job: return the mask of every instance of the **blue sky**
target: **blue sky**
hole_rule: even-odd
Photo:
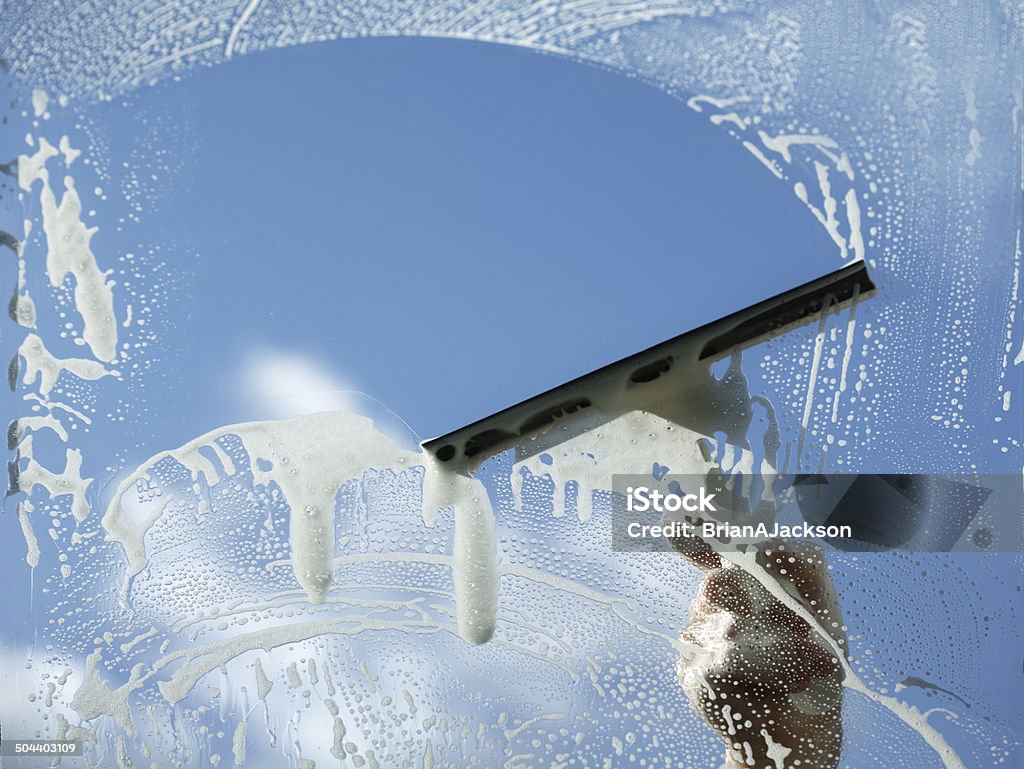
[[[626,76],[525,50],[469,42],[390,39],[307,46],[240,59],[186,79],[136,93],[128,110],[116,103],[100,111],[113,142],[131,141],[140,117],[163,122],[183,165],[179,182],[146,209],[133,234],[183,245],[171,258],[195,270],[192,292],[174,344],[187,346],[187,400],[163,405],[198,418],[180,440],[225,422],[281,416],[284,402],[239,396],[317,388],[326,382],[366,392],[391,407],[423,437],[439,434],[606,363],[841,266],[834,245],[802,205],[747,152],[679,100]],[[311,375],[307,383],[282,381],[267,372],[299,367]]]

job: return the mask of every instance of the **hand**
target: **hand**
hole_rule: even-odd
[[[843,646],[844,640],[837,599],[820,548],[804,543],[766,542],[758,551],[757,562],[776,578],[782,587],[805,606],[818,623],[812,626],[769,593],[752,575],[724,561],[701,540],[676,543],[685,557],[707,573],[693,603],[691,619],[680,639],[703,650],[679,661],[679,681],[702,717],[726,741],[728,766],[762,769],[834,769],[838,764],[842,740],[842,668],[820,633],[825,632]]]

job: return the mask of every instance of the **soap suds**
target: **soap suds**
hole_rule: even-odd
[[[63,180],[64,191],[58,205],[46,167],[48,161],[62,151],[68,166],[80,154],[71,148],[65,136],[60,142],[62,150],[53,147],[44,137],[40,137],[37,152],[30,156],[23,155],[18,158],[18,183],[24,192],[30,192],[36,180],[42,183],[39,198],[43,228],[47,241],[46,269],[51,286],[59,288],[70,274],[74,279],[73,295],[75,307],[83,322],[82,337],[99,361],[113,362],[117,355],[118,329],[113,307],[113,287],[108,275],[99,268],[89,245],[98,228],[86,226],[82,220],[82,205],[72,177],[66,175]]]
[[[41,338],[33,333],[26,336],[18,350],[18,355],[24,360],[24,372],[21,383],[27,386],[35,384],[38,378],[38,389],[42,396],[48,396],[60,377],[62,370],[84,380],[93,381],[109,376],[120,376],[116,370],[108,370],[102,363],[82,358],[57,358],[47,350]]]
[[[147,565],[145,536],[167,507],[146,514],[139,523],[126,513],[124,499],[139,480],[162,461],[171,459],[186,467],[200,487],[217,485],[220,475],[199,449],[212,446],[225,436],[238,436],[249,455],[255,482],[264,486],[277,485],[290,510],[288,538],[292,573],[312,603],[323,603],[332,585],[335,566],[336,497],[343,483],[370,467],[400,471],[416,465],[431,464],[424,478],[424,510],[450,506],[455,508],[455,529],[453,571],[460,632],[470,643],[483,643],[494,631],[498,574],[493,515],[485,489],[470,478],[443,469],[423,454],[402,450],[374,427],[372,420],[352,413],[334,412],[298,417],[290,420],[233,425],[208,433],[178,449],[156,455],[120,484],[101,522],[110,540],[121,543],[128,557],[131,575],[138,574]]]
[[[78,449],[67,449],[65,455],[65,467],[61,472],[56,473],[44,467],[32,458],[30,438],[26,438],[20,449],[19,456],[28,462],[19,469],[17,475],[17,490],[29,493],[36,487],[42,487],[54,500],[68,495],[72,498],[71,511],[76,521],[84,521],[89,512],[89,505],[85,495],[93,479],[82,478],[82,452]]]
[[[26,544],[26,554],[25,559],[29,566],[34,569],[38,565],[40,556],[40,551],[36,537],[31,522],[30,515],[34,509],[30,502],[23,501],[18,504],[18,516],[19,522]]]

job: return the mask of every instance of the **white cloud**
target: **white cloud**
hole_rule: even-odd
[[[406,450],[418,450],[420,439],[412,428],[385,405],[372,396],[356,389],[316,357],[307,354],[275,348],[262,347],[251,350],[243,360],[239,370],[239,390],[252,411],[252,418],[261,420],[280,419],[328,411],[343,411],[357,413],[372,419],[377,429]]]
[[[350,385],[316,358],[300,353],[270,348],[259,348],[250,352],[244,360],[241,369],[241,393],[262,418],[271,419],[290,417],[326,411],[354,411],[360,396]]]
[[[0,718],[3,722],[5,739],[56,739],[57,716],[65,718],[69,723],[76,724],[81,720],[68,704],[80,684],[84,661],[79,659],[35,652],[31,647],[16,645],[0,646],[0,683],[4,688],[3,702],[0,706]]]

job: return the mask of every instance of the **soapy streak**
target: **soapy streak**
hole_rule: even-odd
[[[817,379],[821,363],[827,321],[829,312],[830,304],[826,303],[821,312],[821,317],[818,330],[815,338],[814,349],[808,379],[804,409],[802,417],[796,457],[796,467],[799,469],[803,460],[803,448],[810,422]]]
[[[784,178],[784,174],[774,161],[765,156],[759,147],[749,141],[743,141],[743,146],[752,154],[775,176],[780,180]]]
[[[794,191],[798,198],[803,202],[822,225],[839,248],[843,259],[847,259],[848,253],[847,241],[839,231],[839,223],[836,217],[837,203],[831,192],[831,186],[827,166],[815,160],[814,164],[817,178],[823,201],[823,211],[810,203],[806,186],[801,182],[797,182],[794,186]]]
[[[673,648],[677,652],[689,654],[696,651],[696,647],[670,635],[645,626],[628,616],[627,611],[634,612],[638,608],[629,601],[611,597],[567,579],[555,576],[539,570],[524,567],[505,565],[501,573],[518,577],[549,586],[559,591],[566,592],[591,601],[608,606],[619,619],[639,632],[657,637]]]
[[[839,146],[834,140],[828,137],[803,134],[782,134],[772,137],[763,131],[759,131],[758,135],[762,143],[767,149],[775,152],[782,156],[786,163],[792,163],[792,156],[790,152],[790,146],[807,145],[822,149],[835,149]],[[829,155],[830,159],[835,156]]]
[[[59,409],[77,418],[86,425],[92,424],[92,419],[87,415],[67,404],[61,402],[48,400],[40,396],[36,393],[28,393],[23,396],[23,400],[28,401],[33,401],[52,412],[53,409]]]
[[[14,429],[14,443],[19,443],[30,432],[38,432],[44,430],[50,430],[65,444],[69,438],[68,433],[61,422],[51,415],[37,415],[18,418],[15,422]]]
[[[260,4],[261,0],[249,0],[230,30],[224,52],[225,59],[229,59],[232,57],[238,36],[252,15]]]
[[[230,610],[208,615],[200,615],[194,618],[179,618],[171,627],[172,632],[183,633],[186,629],[210,622],[222,622],[239,616],[266,611],[287,606],[293,606],[302,604],[303,594],[294,592],[286,594],[287,598],[240,606]],[[325,599],[324,604],[375,609],[386,609],[394,611],[402,609],[412,610],[418,613],[425,622],[431,617],[420,606],[425,599],[423,596],[405,601],[381,599],[361,599],[350,597],[333,597],[329,596]],[[353,590],[365,591],[372,590],[409,590],[403,585],[367,585],[366,584],[337,586],[331,590],[332,594]],[[443,597],[451,597],[450,593],[425,589],[416,589],[422,593],[434,593]]]
[[[172,628],[173,632],[181,633],[190,627],[210,622],[222,622],[238,616],[293,605],[300,603],[300,593],[289,593],[287,598],[262,603],[236,606],[230,611],[216,612],[208,616],[200,616],[191,620],[183,619]],[[438,625],[438,621],[422,608],[423,596],[406,601],[380,599],[376,600],[329,596],[324,603],[346,606],[395,611],[403,610],[414,611],[424,625]],[[547,638],[551,645],[559,647],[566,655],[571,654],[572,647],[546,629],[527,622],[520,611],[509,609],[507,613],[519,615],[520,620],[505,616],[500,619],[502,624],[521,628]],[[491,639],[491,643],[525,654],[558,667],[575,680],[579,678],[575,670],[555,659],[522,646],[498,639]],[[340,593],[345,590],[409,590],[405,585],[369,585],[361,583],[357,585],[336,586],[331,593]],[[451,593],[425,588],[416,588],[416,593],[431,593],[441,597],[452,598]],[[429,604],[428,608],[440,614],[451,614],[449,605]],[[671,636],[653,631],[648,631],[670,644],[678,645],[677,640]],[[635,627],[633,622],[616,610],[616,615]],[[454,627],[440,622],[442,628],[452,631]],[[369,559],[359,562],[373,562]]]
[[[562,661],[525,646],[508,641],[496,636],[487,643],[502,648],[533,658],[557,668],[568,675],[574,683],[580,682],[581,678],[578,672],[567,661]],[[536,630],[533,626],[505,618],[502,618],[504,624],[528,630]],[[433,604],[429,607],[440,613],[449,613],[449,607]],[[554,640],[550,633],[546,631],[540,631],[540,635],[546,638]]]
[[[551,575],[541,570],[525,567],[506,564],[500,566],[500,575],[518,577],[553,588],[561,592],[568,592],[578,597],[608,606],[618,618],[638,631],[659,637],[678,651],[692,651],[692,647],[673,636],[645,626],[630,618],[626,612],[636,613],[639,608],[630,601],[612,597],[567,579]],[[339,557],[334,560],[335,565],[366,564],[379,564],[391,562],[410,562],[448,566],[453,567],[455,562],[452,556],[411,553],[382,553]],[[288,562],[278,561],[267,564],[267,568],[286,566]]]
[[[720,110],[741,103],[747,103],[751,101],[749,96],[744,95],[728,98],[719,98],[704,94],[701,94],[690,97],[687,101],[687,106],[699,113],[703,111],[701,104],[707,104]]]
[[[1022,252],[1021,231],[1019,228],[1016,235],[1015,252],[1015,264],[1013,286],[1013,296],[1018,296],[1020,285],[1020,264]],[[1021,365],[1024,361],[1024,341],[1022,341],[1019,349],[1013,360],[1013,365]],[[1022,187],[1024,187],[1024,171],[1022,171]],[[1024,153],[1022,153],[1022,165],[1024,165]]]
[[[512,740],[529,727],[537,723],[545,721],[558,721],[566,717],[564,713],[556,713],[554,714],[547,714],[528,719],[524,721],[517,727],[513,729],[504,729],[504,735],[507,740]]]
[[[58,205],[50,182],[46,163],[59,153],[45,138],[40,138],[38,151],[32,156],[21,155],[18,160],[18,180],[20,188],[28,194],[37,180],[41,182],[40,200],[43,228],[47,241],[46,268],[51,286],[60,287],[69,274],[74,278],[74,305],[83,322],[82,337],[99,361],[113,362],[117,355],[118,326],[113,307],[113,285],[108,279],[108,274],[100,270],[89,244],[97,229],[87,227],[82,221],[82,205],[71,176],[64,177],[64,192]],[[65,156],[70,158],[69,147],[65,151]]]
[[[79,449],[67,449],[65,455],[65,469],[59,473],[55,473],[43,467],[31,457],[31,435],[24,440],[19,452],[19,458],[28,460],[27,465],[18,471],[18,489],[30,494],[35,487],[42,487],[54,500],[63,496],[72,496],[71,512],[77,522],[84,521],[90,510],[85,495],[93,479],[83,479],[81,472],[82,456]]]
[[[269,648],[309,637],[333,632],[358,633],[365,629],[382,629],[397,627],[423,632],[442,630],[455,633],[457,629],[431,617],[418,605],[423,599],[408,601],[364,600],[349,598],[328,598],[327,602],[393,611],[403,609],[415,611],[419,616],[419,622],[390,623],[349,617],[303,624],[303,628],[315,627],[316,631],[311,633],[306,629],[295,630],[293,625],[238,637],[265,639],[268,632],[280,641],[269,645],[264,641],[256,645],[238,643],[235,639],[217,642],[197,649],[168,655],[153,665],[153,671],[138,679],[139,686],[172,661],[184,658],[187,665],[174,673],[170,681],[158,683],[160,690],[172,703],[184,698],[201,677],[232,658],[255,648]],[[638,630],[656,636],[677,651],[694,651],[690,646],[669,635],[642,626],[623,612],[623,607],[635,610],[627,601],[611,598],[601,593],[533,569],[518,567],[509,567],[502,572],[553,587],[611,607],[616,616]],[[421,561],[433,564],[452,565],[453,557],[410,554],[394,554],[378,556],[354,556],[337,560],[349,563],[371,563],[381,561]],[[176,625],[175,631],[180,632],[193,625],[228,619],[233,615],[290,604],[295,601],[286,599],[275,603],[240,606],[229,612],[219,612]],[[557,666],[576,680],[580,677],[574,669],[547,656],[497,638],[494,643]],[[549,636],[548,632],[529,624],[505,617],[502,622]],[[357,628],[339,631],[336,626],[340,623],[357,623]],[[572,650],[565,642],[552,637],[552,641],[567,653]],[[196,658],[215,655],[208,664],[195,665]],[[430,605],[436,611],[448,610],[442,605]],[[366,589],[364,584],[352,588]],[[401,589],[398,585],[385,587]]]
[[[30,514],[34,509],[30,502],[24,500],[19,503],[17,507],[19,523],[26,543],[26,562],[33,569],[38,565],[41,552],[31,523]]]
[[[376,620],[358,616],[342,616],[323,620],[269,628],[166,655],[155,661],[149,671],[142,673],[142,663],[133,667],[129,681],[112,692],[97,672],[102,650],[97,649],[88,658],[83,682],[72,699],[72,706],[86,721],[110,713],[130,735],[134,734],[128,699],[131,693],[145,684],[167,666],[182,659],[185,663],[173,672],[168,679],[157,682],[158,690],[171,705],[186,697],[202,677],[244,653],[261,649],[265,651],[328,634],[356,635],[368,630],[398,630],[416,633],[434,633],[446,630],[456,633],[456,629],[439,624],[389,620]]]
[[[250,423],[219,428],[177,449],[156,455],[120,484],[101,522],[109,539],[121,543],[128,557],[130,577],[140,573],[147,563],[145,534],[162,512],[149,515],[141,525],[132,522],[122,508],[122,497],[159,462],[170,457],[189,470],[200,491],[209,478],[219,478],[216,468],[198,450],[228,435],[237,435],[248,452],[255,483],[268,487],[272,480],[279,486],[290,510],[289,525],[290,563],[297,582],[314,604],[324,601],[334,576],[334,525],[336,493],[343,482],[371,467],[399,472],[414,466],[425,466],[424,511],[446,506],[455,507],[455,527],[453,568],[460,635],[472,643],[484,643],[493,633],[497,608],[498,576],[493,514],[485,492],[475,480],[443,470],[430,456],[402,450],[374,428],[371,420],[354,414],[331,412],[300,417],[282,422]],[[259,460],[271,461],[271,469],[263,471]]]
[[[50,353],[39,336],[33,333],[27,335],[18,349],[18,355],[24,362],[25,367],[22,383],[28,387],[38,381],[38,389],[42,396],[48,396],[58,380],[62,371],[66,371],[83,380],[94,381],[109,376],[119,376],[118,371],[106,369],[101,363],[87,359],[77,358],[59,359]]]
[[[838,389],[834,394],[831,421],[836,424],[838,414],[839,404],[847,389],[847,381],[849,366],[851,360],[855,336],[857,307],[859,296],[859,286],[855,286],[849,312],[849,316]]]
[[[855,188],[849,187],[843,198],[849,229],[849,240],[841,235],[836,214],[838,204],[832,192],[828,166],[816,160],[814,165],[819,188],[823,199],[823,209],[819,209],[810,203],[806,186],[800,181],[794,185],[795,193],[827,231],[839,248],[844,260],[852,249],[855,260],[862,260],[865,256],[860,209]],[[816,149],[831,161],[833,167],[852,182],[855,177],[848,154],[840,151],[837,142],[829,137],[805,134],[780,134],[774,137],[761,130],[756,134],[765,148],[780,155],[787,164],[792,163],[793,158],[790,148],[794,146],[808,146]],[[783,175],[768,158],[751,142],[744,142],[745,146],[781,179]]]
[[[850,186],[843,198],[850,238],[845,238],[839,231],[840,224],[836,216],[838,204],[832,193],[828,166],[816,160],[814,164],[819,188],[823,199],[823,208],[819,209],[809,202],[808,192],[803,182],[794,183],[794,193],[805,204],[839,248],[844,260],[852,249],[855,261],[865,259],[864,239],[861,229],[861,215],[856,189]],[[793,162],[792,146],[804,146],[816,149],[829,160],[834,168],[853,182],[855,175],[848,155],[840,150],[837,142],[829,137],[810,134],[780,134],[772,137],[762,129],[755,134],[761,146],[754,143],[752,133],[748,139],[740,135],[743,146],[778,179],[786,178],[783,171],[773,159],[769,158],[761,148],[777,154],[789,165]],[[707,103],[721,110],[730,105],[749,100],[743,97],[721,100],[705,96],[694,96],[687,101],[688,106],[698,112],[703,112],[702,103]],[[735,112],[720,112],[710,116],[710,121],[717,126],[727,123],[734,125],[742,132],[747,132],[748,122]]]

